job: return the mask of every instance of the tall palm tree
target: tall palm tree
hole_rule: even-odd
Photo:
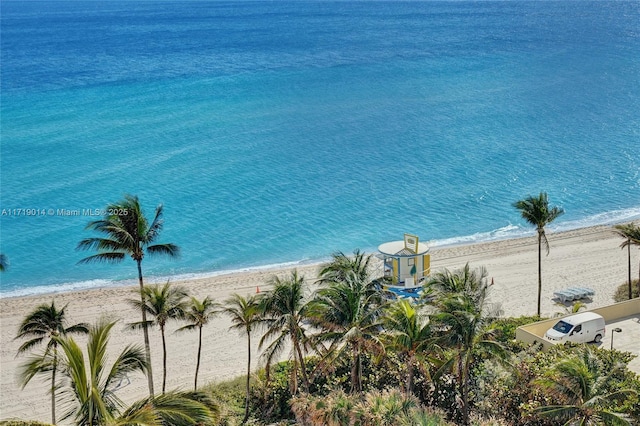
[[[133,307],[143,310],[154,318],[146,323],[137,322],[130,324],[134,329],[146,325],[158,325],[161,333],[163,354],[163,369],[162,394],[166,392],[166,373],[167,353],[165,332],[167,320],[178,320],[184,317],[184,313],[186,305],[184,300],[187,295],[186,289],[179,287],[174,287],[168,282],[163,285],[144,286],[144,305],[140,300],[132,299],[128,301]]]
[[[381,293],[378,289],[376,283],[371,277],[370,263],[371,257],[356,251],[352,260],[341,253],[334,254],[332,261],[322,267],[319,282],[327,286],[318,290],[309,307],[309,314],[315,326],[320,330],[317,336],[318,341],[330,343],[328,355],[339,356],[349,353],[351,360],[351,392],[362,392],[362,355],[365,350],[375,353],[381,353],[385,350],[379,336],[382,309],[385,304]]]
[[[156,398],[149,397],[130,406],[126,407],[116,394],[118,382],[130,374],[138,372],[145,374],[148,367],[145,354],[142,347],[129,345],[120,353],[111,365],[107,365],[109,336],[115,322],[102,321],[91,327],[87,344],[87,360],[78,344],[70,337],[57,338],[64,355],[62,362],[62,372],[67,379],[64,391],[70,407],[64,418],[73,418],[77,425],[86,426],[115,425],[140,425],[159,426],[165,424],[179,425],[212,424],[215,419],[215,414],[212,403],[205,403],[206,399],[203,395],[190,393],[170,392]]]
[[[85,228],[105,235],[105,237],[86,238],[80,241],[77,248],[81,250],[96,249],[98,253],[83,259],[78,263],[103,262],[119,263],[128,255],[136,262],[137,266],[141,305],[145,305],[145,299],[142,269],[142,263],[145,253],[151,255],[166,255],[175,258],[179,253],[179,248],[173,244],[154,244],[163,228],[163,208],[161,204],[156,208],[154,219],[150,223],[143,213],[137,196],[126,195],[123,200],[107,207],[105,216],[100,220],[90,222]],[[147,376],[150,396],[154,396],[154,388],[147,321],[145,309],[141,309],[145,350],[148,365]]]
[[[185,331],[192,330],[197,328],[199,333],[198,349],[197,354],[197,359],[194,382],[194,391],[197,391],[198,374],[200,366],[202,343],[202,330],[205,325],[219,313],[220,305],[208,296],[202,300],[192,297],[184,312],[184,318],[190,323],[178,329],[177,331]]]
[[[537,196],[530,196],[522,200],[517,201],[513,205],[516,209],[520,211],[521,215],[527,222],[536,227],[538,239],[538,289],[537,316],[541,316],[541,301],[542,283],[541,254],[543,245],[547,248],[547,256],[549,252],[549,245],[545,230],[545,226],[552,222],[558,217],[564,213],[563,209],[559,207],[550,207],[546,193],[542,192]]]
[[[383,323],[385,330],[385,342],[388,350],[392,350],[401,355],[405,358],[407,365],[407,378],[405,391],[407,395],[413,394],[413,380],[415,367],[428,353],[428,352],[434,348],[434,335],[431,330],[430,321],[426,315],[421,315],[419,311],[414,304],[407,300],[401,299],[391,305],[385,312],[383,319]]]
[[[608,392],[610,378],[618,374],[618,370],[626,368],[623,364],[616,366],[610,371],[606,371],[590,348],[583,348],[581,352],[572,357],[561,360],[552,367],[546,376],[536,382],[550,397],[556,403],[538,408],[535,411],[544,417],[563,422],[567,425],[585,425],[594,424],[617,425],[630,425],[631,423],[621,415],[606,409],[607,402],[622,399],[637,392],[631,389],[618,389],[613,392]]]
[[[292,345],[292,355],[294,366],[291,373],[291,392],[294,396],[298,390],[298,369],[301,369],[305,390],[309,390],[309,379],[307,374],[304,353],[308,346],[308,340],[304,322],[306,315],[307,303],[305,299],[305,284],[304,277],[298,275],[297,270],[293,270],[289,278],[283,279],[275,276],[270,279],[270,284],[274,287],[269,291],[261,294],[260,301],[260,309],[263,316],[262,322],[266,330],[259,342],[259,348],[263,347],[265,343],[273,339],[263,352],[263,356],[266,360],[267,372],[273,361],[282,351],[289,340]]]
[[[439,373],[450,368],[454,371],[458,384],[458,391],[461,397],[463,424],[469,424],[469,387],[472,362],[481,355],[489,355],[501,358],[507,355],[503,345],[495,340],[495,331],[487,326],[491,319],[487,314],[489,306],[486,301],[488,286],[486,280],[486,274],[483,269],[475,273],[469,273],[468,265],[461,270],[451,273],[437,274],[426,284],[433,288],[445,288],[453,282],[465,283],[458,292],[438,292],[434,302],[436,312],[431,316],[434,328],[438,329],[440,334],[438,341],[441,345],[451,350],[453,354],[442,366]],[[444,277],[453,277],[453,280],[444,283],[437,281]]]
[[[256,295],[245,298],[237,294],[233,294],[230,298],[225,301],[225,306],[222,311],[231,318],[232,324],[231,328],[239,331],[247,336],[247,368],[246,385],[245,412],[242,424],[248,420],[249,414],[250,386],[251,358],[251,334],[253,330],[253,326],[261,319],[259,305]]]
[[[635,225],[633,223],[618,225],[614,226],[614,232],[626,240],[619,246],[622,248],[627,248],[628,256],[628,298],[632,299],[632,290],[631,267],[631,246],[635,245],[640,247],[640,226]],[[640,296],[640,276],[639,274],[638,287],[638,293]]]
[[[81,334],[88,334],[88,326],[83,323],[68,326],[65,311],[66,305],[60,309],[56,308],[54,300],[50,305],[44,304],[39,306],[24,319],[20,325],[16,339],[28,338],[29,339],[18,348],[18,355],[46,341],[46,348],[43,356],[32,358],[24,367],[22,377],[24,387],[37,374],[51,371],[51,402],[52,424],[56,424],[56,377],[58,362],[57,348],[58,344],[57,337],[72,333]]]

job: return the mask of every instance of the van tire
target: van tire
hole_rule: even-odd
[[[594,342],[599,343],[600,343],[602,339],[602,335],[601,334],[597,334],[595,337]]]

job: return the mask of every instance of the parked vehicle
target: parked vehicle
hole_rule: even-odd
[[[545,333],[545,337],[549,340],[557,342],[567,342],[584,343],[593,341],[600,342],[605,335],[605,320],[601,315],[591,312],[585,312],[566,317],[561,319],[551,328]]]

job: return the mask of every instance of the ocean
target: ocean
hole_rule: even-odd
[[[566,213],[548,227],[549,232],[640,219],[640,1],[329,1],[299,0],[249,1],[4,1],[0,2],[1,92],[1,191],[0,242],[11,266],[0,275],[0,297],[6,297],[131,283],[136,277],[135,263],[129,259],[117,265],[77,263],[92,253],[75,250],[80,239],[98,235],[84,229],[97,212],[128,194],[138,195],[148,217],[160,203],[164,206],[164,228],[158,241],[179,244],[182,254],[178,259],[144,258],[143,271],[153,280],[188,278],[240,270],[325,261],[334,251],[375,250],[380,243],[401,239],[406,231],[435,246],[519,237],[533,234],[511,203],[544,190]]]

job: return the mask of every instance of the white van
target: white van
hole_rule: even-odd
[[[548,340],[556,342],[567,342],[584,343],[593,341],[600,342],[605,335],[605,321],[602,316],[592,312],[585,312],[566,317],[561,319],[551,328],[544,334]]]

